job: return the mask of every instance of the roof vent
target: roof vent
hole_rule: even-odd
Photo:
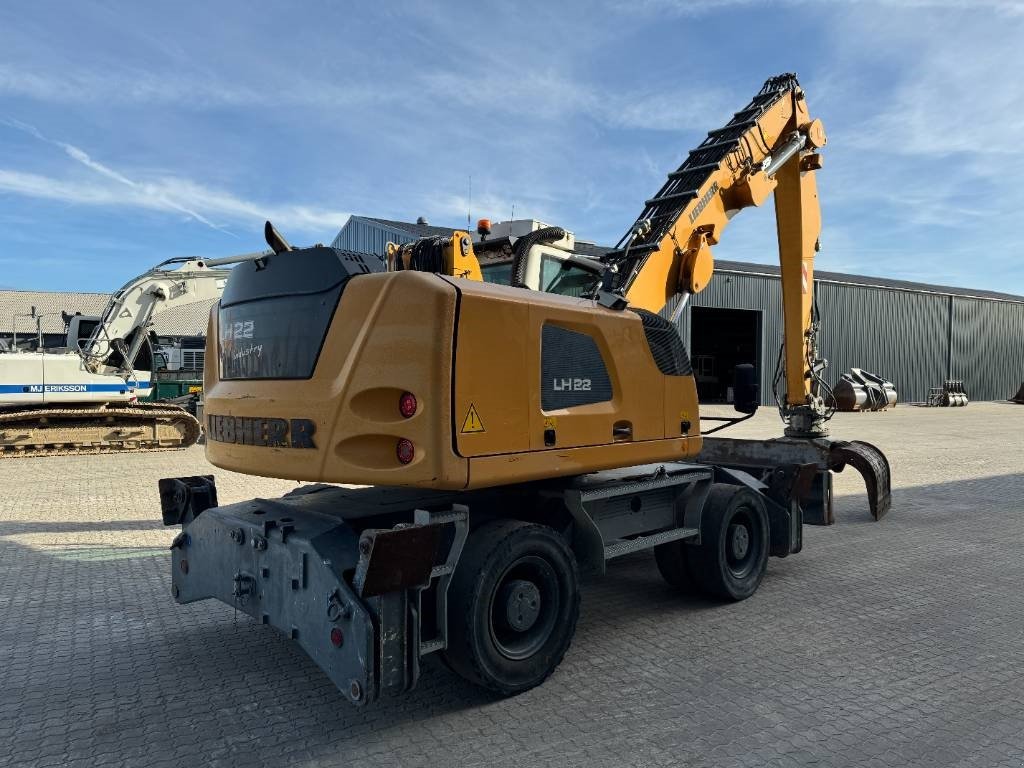
[[[427,226],[428,222],[426,218],[422,216],[419,216],[416,221],[417,226],[418,225]]]

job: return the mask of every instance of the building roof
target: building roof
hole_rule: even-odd
[[[882,288],[1016,302],[1024,302],[1024,296],[987,290],[938,285],[881,277],[857,275],[819,270],[815,270],[815,279],[823,281]],[[367,217],[355,217],[416,237],[450,235],[454,228],[441,227]],[[721,260],[715,260],[716,272],[729,272],[779,277],[780,271],[777,265]],[[594,258],[599,258],[613,248],[576,239],[576,252]],[[500,263],[503,259],[488,260],[491,264]]]
[[[36,334],[36,323],[29,317],[18,317],[16,327],[14,315],[28,315],[34,305],[37,313],[41,315],[41,329],[44,334],[63,334],[65,329],[61,313],[73,314],[77,312],[89,316],[100,316],[106,307],[111,295],[96,293],[0,290],[0,334],[9,335],[16,328],[19,337]],[[160,336],[205,336],[210,309],[216,300],[208,300],[177,306],[155,316],[153,330]]]
[[[154,319],[153,331],[159,336],[178,336],[185,337],[206,335],[210,313],[213,306],[217,303],[218,299],[210,299],[173,307],[157,315]]]
[[[441,227],[425,224],[405,222],[369,217],[356,216],[356,218],[375,223],[384,227],[397,230],[414,237],[444,236],[449,235],[454,231],[454,228],[446,227]]]
[[[816,280],[854,285],[858,285],[916,292],[921,292],[1015,302],[1024,302],[1024,296],[980,289],[963,288],[930,284],[882,277],[857,275],[815,269],[814,276]],[[761,274],[779,277],[780,269],[778,265],[762,264],[721,260],[716,260],[715,265],[716,272],[735,272],[749,274]]]
[[[41,328],[43,333],[52,334],[64,333],[64,325],[61,314],[63,312],[97,316],[101,314],[110,298],[109,294],[92,293],[0,290],[0,333],[9,334],[16,329],[19,336],[36,334],[36,323],[31,317],[18,317],[15,322],[14,315],[29,315],[34,305],[37,314],[42,315]]]

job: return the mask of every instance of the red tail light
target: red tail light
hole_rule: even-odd
[[[415,396],[409,392],[405,392],[400,396],[399,407],[401,415],[406,418],[412,417],[416,412],[418,404]]]
[[[415,450],[412,441],[404,438],[398,440],[396,447],[396,455],[401,464],[409,464],[415,458]]]
[[[336,647],[342,647],[344,640],[344,636],[342,630],[337,627],[331,628],[330,637],[331,643]]]

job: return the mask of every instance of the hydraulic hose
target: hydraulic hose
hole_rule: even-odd
[[[547,227],[532,232],[518,239],[513,246],[513,258],[511,286],[523,288],[528,287],[526,283],[527,257],[532,247],[537,244],[559,240],[567,236],[564,229],[560,227]]]

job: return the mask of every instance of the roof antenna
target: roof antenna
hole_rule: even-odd
[[[515,204],[513,201],[511,212],[510,221],[514,221],[515,219]]]

